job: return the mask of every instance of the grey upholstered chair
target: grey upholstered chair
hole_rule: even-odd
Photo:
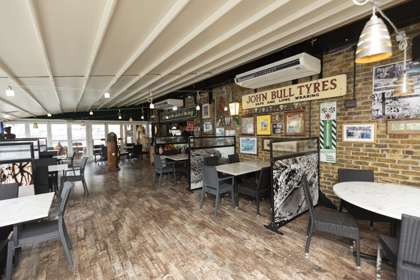
[[[235,154],[228,155],[228,159],[229,163],[233,163],[240,162],[240,159],[238,154],[237,153],[233,153]]]
[[[71,157],[69,157],[61,162],[66,163],[67,163],[69,168],[73,170],[74,172],[75,166],[76,168],[75,163],[76,151],[74,151]]]
[[[319,208],[315,209],[313,206],[312,198],[310,193],[307,180],[304,177],[302,184],[304,193],[308,206],[310,214],[307,231],[307,237],[305,247],[305,255],[309,255],[309,248],[312,236],[316,232],[320,232],[329,233],[334,235],[351,239],[356,242],[356,264],[359,269],[360,265],[360,237],[358,225],[352,216],[347,213],[341,213],[331,209],[325,208]]]
[[[382,254],[388,258],[392,263],[396,265],[397,280],[409,280],[420,279],[420,217],[418,217],[402,214],[402,220],[399,240],[388,236],[380,235],[378,240],[377,263],[377,279],[381,279],[381,256]]]
[[[88,157],[83,157],[81,162],[81,166],[78,168],[75,167],[71,170],[67,170],[65,176],[62,177],[62,180],[69,182],[78,182],[78,181],[82,182],[82,183],[84,190],[84,194],[86,197],[89,193],[87,185],[85,178],[85,170],[88,159]],[[74,175],[68,175],[66,174],[70,171],[72,171]]]
[[[270,181],[271,171],[271,167],[266,167],[259,172],[257,177],[252,180],[241,180],[239,184],[238,191],[239,194],[243,194],[252,197],[256,199],[257,213],[259,216],[260,212],[260,199],[265,196],[269,195],[270,191],[270,187],[271,179]]]
[[[18,192],[19,188],[17,183],[12,183],[8,184],[0,184],[0,200],[15,198],[18,196]]]
[[[60,198],[59,214],[57,220],[45,220],[26,223],[19,229],[16,240],[10,235],[8,243],[8,249],[6,269],[6,279],[11,279],[12,273],[13,263],[12,263],[16,248],[17,249],[26,246],[33,246],[45,241],[56,240],[60,240],[63,246],[65,256],[71,269],[73,269],[73,261],[71,253],[72,244],[65,224],[64,217],[68,199],[73,187],[73,183],[66,182],[61,193]]]
[[[234,195],[234,191],[233,176],[223,177],[219,177],[215,166],[209,166],[205,165],[203,168],[203,185],[201,193],[200,202],[200,209],[202,208],[204,201],[204,197],[206,193],[209,193],[215,195],[215,206],[214,215],[217,216],[217,212],[219,208],[220,201],[221,195],[226,193],[230,193],[232,198],[232,206],[235,207]]]
[[[161,184],[161,180],[162,176],[167,175],[172,173],[174,177],[174,178],[176,182],[176,172],[175,163],[173,162],[169,162],[163,159],[162,159],[160,155],[156,155],[154,162],[154,171],[153,182],[155,182],[156,178],[156,176],[159,176],[159,187]]]

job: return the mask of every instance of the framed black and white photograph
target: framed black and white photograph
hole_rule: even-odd
[[[216,136],[225,136],[225,131],[224,127],[217,127],[216,130]]]
[[[274,142],[273,145],[273,151],[278,152],[298,152],[298,142],[296,141],[287,141],[283,142]],[[266,151],[270,151],[270,138],[263,138],[263,150]],[[275,138],[272,139],[275,140]]]
[[[240,137],[240,153],[244,154],[248,154],[257,155],[257,137]]]
[[[272,126],[272,133],[275,134],[282,134],[283,132],[283,123],[273,123]]]
[[[254,117],[245,117],[241,119],[241,134],[250,135],[254,135],[255,133],[254,121]]]
[[[211,107],[209,103],[207,103],[202,105],[202,117],[203,119],[207,119],[211,117]]]
[[[353,142],[370,143],[374,143],[376,139],[376,124],[374,123],[360,123],[356,124],[344,124],[343,127],[343,142]]]
[[[213,132],[213,123],[210,121],[205,121],[203,124],[203,133],[208,134],[212,134]]]

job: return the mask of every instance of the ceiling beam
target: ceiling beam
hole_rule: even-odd
[[[85,94],[87,85],[90,78],[91,72],[92,70],[101,46],[104,39],[113,15],[117,4],[117,0],[107,0],[100,23],[99,24],[98,31],[93,44],[93,48],[90,56],[88,60],[87,68],[85,74],[80,96],[77,103],[75,110],[77,112],[79,108]]]
[[[289,29],[287,33],[280,34],[277,36],[270,38],[270,43],[264,42],[240,53],[223,60],[216,64],[211,66],[205,63],[205,68],[206,72],[211,71],[215,75],[251,60],[285,46],[289,41],[297,42],[303,40],[309,36],[312,36],[316,33],[322,33],[340,24],[343,25],[348,22],[343,22],[341,19],[345,18],[350,19],[350,15],[355,14],[356,7],[346,2],[341,5],[334,8],[328,16],[324,13],[311,19],[307,24],[296,26],[295,28]],[[188,77],[177,82],[176,83],[163,88],[160,86],[152,90],[157,92],[156,97],[162,96],[175,90],[189,85],[206,78],[204,74],[194,78]],[[359,10],[356,16],[361,17],[365,15],[371,9],[367,9]],[[334,17],[335,20],[324,21],[329,17]],[[268,46],[271,44],[279,40],[281,41],[275,45]],[[144,96],[142,100],[138,100],[135,104],[144,101]],[[346,15],[338,14],[346,12],[347,9],[348,11]],[[316,22],[324,22],[321,26]],[[304,26],[311,26],[311,28],[307,28]]]
[[[0,71],[3,71],[6,75],[9,80],[13,83],[15,87],[19,88],[29,97],[35,102],[47,113],[48,111],[45,107],[34,95],[18,78],[16,78],[14,74],[4,62],[0,59]],[[33,115],[32,112],[31,115]]]
[[[34,31],[41,48],[49,79],[51,80],[53,90],[55,94],[56,99],[57,99],[60,111],[63,112],[63,108],[61,100],[59,96],[54,78],[52,71],[48,53],[39,23],[39,18],[35,8],[34,3],[32,0],[27,0],[27,4],[29,9],[29,12]],[[43,106],[44,110],[46,109]]]
[[[128,83],[123,88],[113,95],[113,97],[102,104],[99,108],[103,107],[110,103],[117,98],[133,85],[141,79],[147,74],[165,61],[179,50],[190,42],[200,34],[207,29],[213,24],[238,5],[242,0],[229,0],[223,5],[213,13],[197,26],[183,38],[173,47],[170,48],[168,52],[161,56],[154,62],[147,67],[135,78]],[[156,79],[160,79],[160,75],[155,78]]]
[[[210,50],[221,43],[229,39],[240,32],[273,12],[283,6],[287,4],[291,0],[282,0],[280,1],[276,1],[270,5],[259,11],[236,26],[224,33],[220,36],[194,53],[189,55],[184,59],[172,67],[171,67],[162,73],[162,76],[155,78],[143,85],[142,85],[126,95],[124,99],[124,105],[128,99],[132,97],[136,94],[141,90],[145,88],[166,76],[177,69]],[[177,79],[180,77],[175,77],[172,79]],[[332,1],[330,0],[321,0],[324,1]]]
[[[0,97],[0,101],[19,110],[26,113],[31,116],[35,116],[36,115],[32,113],[13,103],[6,99]]]
[[[186,6],[191,0],[180,0],[175,2],[170,8],[168,12],[163,17],[149,34],[144,41],[143,40],[136,50],[117,72],[110,82],[103,90],[103,92],[108,92],[111,88],[120,78],[137,60],[144,52],[156,39],[163,31],[177,16]],[[102,95],[90,106],[89,110],[98,102],[102,99]]]

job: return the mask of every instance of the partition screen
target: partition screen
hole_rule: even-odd
[[[189,184],[190,190],[202,188],[203,180],[203,174],[204,159],[207,157],[217,156],[220,163],[228,162],[228,156],[235,153],[235,136],[228,136],[212,137],[189,137],[189,155],[190,161]]]
[[[32,168],[31,163],[34,158],[34,151],[32,142],[0,142],[0,184],[9,183],[17,183],[20,185],[30,185],[32,182]]]
[[[304,194],[302,186],[303,179],[306,178],[313,201],[314,205],[318,204],[319,192],[319,147],[317,138],[301,138],[303,139],[271,140],[270,148],[272,171],[272,226],[278,227],[286,223],[309,209]]]

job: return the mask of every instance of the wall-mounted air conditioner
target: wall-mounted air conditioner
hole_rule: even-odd
[[[161,101],[154,104],[155,105],[155,109],[166,110],[172,109],[172,108],[176,107],[178,108],[183,107],[183,100],[181,99],[167,99],[162,101]]]
[[[297,79],[317,74],[319,74],[321,70],[321,63],[319,59],[306,53],[302,53],[258,68],[257,68],[235,76],[235,83],[243,87],[254,89]]]

